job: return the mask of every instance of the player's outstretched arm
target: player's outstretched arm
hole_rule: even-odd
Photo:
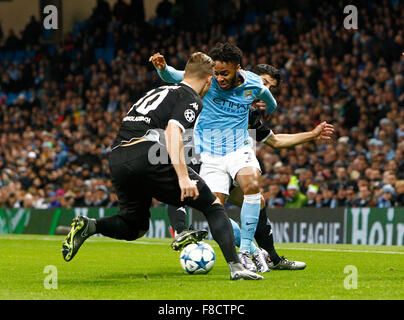
[[[277,103],[275,99],[269,89],[264,86],[262,91],[261,92],[257,97],[258,99],[263,100],[263,101],[266,105],[266,110],[267,114],[271,114],[276,108],[277,107]]]
[[[162,80],[168,83],[177,83],[182,81],[183,79],[184,71],[180,71],[170,66],[168,66],[165,60],[164,56],[159,53],[156,53],[149,58],[149,62],[153,62],[152,63],[156,69],[158,74]]]
[[[272,147],[277,149],[290,147],[312,141],[324,141],[326,142],[332,140],[334,129],[333,125],[329,124],[325,122],[323,122],[318,125],[311,131],[293,134],[272,134],[263,142]]]
[[[182,137],[182,129],[175,122],[169,121],[167,127],[165,131],[165,135],[168,153],[170,157],[172,165],[173,165],[178,177],[179,184],[181,191],[181,202],[187,197],[191,197],[195,199],[199,196],[199,193],[195,182],[190,179],[188,173],[187,167],[185,161],[183,140]]]

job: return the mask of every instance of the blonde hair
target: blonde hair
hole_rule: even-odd
[[[184,77],[203,79],[209,76],[213,76],[213,70],[215,63],[209,56],[201,52],[196,52],[191,55],[186,64]]]

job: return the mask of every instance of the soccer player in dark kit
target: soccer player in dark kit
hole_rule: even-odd
[[[187,63],[183,80],[178,84],[159,87],[150,91],[135,103],[124,118],[117,137],[113,145],[109,160],[112,182],[117,193],[120,211],[114,216],[95,219],[79,216],[73,220],[72,228],[63,243],[62,252],[65,261],[70,261],[87,238],[97,233],[113,238],[131,241],[139,238],[146,234],[149,228],[150,209],[152,198],[178,207],[187,205],[203,212],[208,222],[214,240],[218,243],[229,266],[231,280],[243,279],[256,280],[263,279],[263,277],[244,268],[239,259],[235,247],[235,240],[232,227],[223,207],[200,176],[185,164],[184,149],[182,134],[185,130],[193,127],[202,107],[202,98],[210,88],[213,73],[214,63],[210,57],[198,51],[192,55]],[[151,158],[153,153],[148,151],[159,141],[161,130],[165,130],[165,144],[169,157],[168,163],[155,163]],[[196,241],[205,237],[205,230],[191,230],[176,239],[179,249],[191,241]]]

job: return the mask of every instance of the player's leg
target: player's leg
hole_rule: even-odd
[[[228,198],[227,197],[227,202],[240,208],[242,207],[244,195],[239,185],[236,186],[233,184],[230,190],[230,194]],[[232,224],[236,239],[237,240],[236,232],[239,238],[238,243],[238,247],[240,244],[240,228],[238,224],[232,220]],[[258,252],[258,249],[253,241],[251,243],[250,252],[254,254]],[[265,201],[262,195],[261,196],[261,208],[265,208]],[[259,219],[258,224],[259,225],[260,224],[260,220]]]
[[[257,270],[261,272],[265,272],[266,268],[257,266],[257,265],[262,265],[261,261],[262,259],[266,260],[270,269],[297,270],[304,269],[306,265],[304,262],[295,261],[291,261],[282,256],[282,257],[279,256],[274,246],[274,238],[270,221],[267,216],[267,207],[262,197],[261,205],[261,209],[258,222],[257,229],[255,233],[255,238],[259,247],[263,249],[259,254],[254,248],[255,246],[253,241],[250,249],[253,254],[253,260],[257,267]],[[240,207],[243,199],[243,194],[240,187],[235,187],[230,192],[227,202]],[[236,230],[238,224],[234,222],[233,227],[235,234],[240,234],[240,230]],[[236,241],[237,243],[237,236]]]
[[[96,220],[96,232],[108,237],[131,241],[143,236],[149,230],[150,209],[152,198],[149,187],[147,184],[147,177],[144,173],[150,165],[148,163],[148,151],[153,142],[143,142],[133,146],[116,148],[111,154],[109,159],[110,163],[111,179],[117,195],[120,209],[118,214],[114,216],[101,218]]]
[[[201,187],[200,194],[198,199],[189,201],[190,206],[202,212],[205,216],[208,222],[210,230],[214,239],[218,243],[229,266],[231,274],[231,279],[235,280],[240,278],[257,280],[263,277],[257,277],[257,274],[251,272],[242,265],[235,249],[235,240],[230,220],[226,214],[223,206],[222,206],[217,198],[212,204],[206,204],[211,202],[206,200],[214,196],[210,191],[206,184]]]
[[[223,207],[229,194],[232,179],[228,171],[225,157],[213,157],[208,155],[204,155],[203,160],[200,171],[200,174],[213,193],[218,199]],[[237,224],[233,220],[233,234],[236,239],[241,239],[239,229]],[[249,270],[255,272],[256,270],[253,263],[250,258],[250,264],[246,263],[244,258],[242,262],[243,266]],[[236,247],[240,246],[239,240]],[[243,257],[239,255],[239,259],[243,258]]]
[[[171,226],[175,232],[175,235],[179,234],[187,228],[186,223],[186,209],[183,207],[178,207],[180,208],[170,205],[167,206],[167,211]]]
[[[224,255],[228,257],[231,261],[238,260],[237,255],[232,256],[234,250],[234,237],[232,233],[232,228],[227,216],[224,212],[224,208],[220,204],[216,197],[212,193],[202,178],[190,168],[188,166],[188,173],[191,180],[197,181],[197,185],[199,193],[199,197],[195,200],[191,198],[186,198],[184,202],[180,202],[180,197],[181,191],[178,184],[178,179],[176,174],[174,168],[170,169],[169,165],[156,165],[154,172],[165,171],[164,184],[157,175],[150,176],[148,183],[150,184],[153,191],[153,196],[158,200],[177,207],[188,205],[202,212],[206,217],[213,237],[219,244],[222,243],[224,248]],[[181,250],[184,245],[181,243],[177,248],[177,250]],[[233,245],[233,248],[229,250],[227,247],[229,243]],[[227,233],[230,233],[230,236],[222,236]],[[224,225],[218,227],[219,223]],[[218,218],[211,218],[216,216]]]
[[[263,198],[261,198],[261,208],[258,221],[257,228],[255,234],[255,238],[259,246],[267,251],[272,260],[276,265],[280,260],[280,258],[276,252],[274,245],[272,230],[270,222],[267,218],[266,204]],[[243,201],[243,193],[240,187],[238,186],[232,189],[228,198],[227,202],[237,206],[241,208]],[[250,252],[256,252],[254,249],[255,246],[253,241],[250,250]]]
[[[255,238],[259,246],[267,251],[272,262],[276,264],[279,263],[280,259],[279,255],[278,255],[274,246],[274,242],[271,224],[269,218],[268,220],[266,209],[266,205],[260,212],[259,220],[257,228],[255,235]]]
[[[233,174],[236,175],[238,171],[244,167],[249,165],[249,159],[243,159],[246,158],[250,158],[252,153],[252,149],[247,148],[248,152],[247,157],[243,156],[244,152],[243,150],[241,154],[234,154],[233,158],[241,158],[236,161],[236,163],[229,165],[228,160],[224,158],[232,158],[227,156],[223,157],[215,157],[205,154],[202,158],[202,164],[200,172],[201,177],[205,180],[212,192],[219,198],[223,206],[228,195],[231,183],[233,177],[229,174],[232,170],[228,168],[233,166]],[[258,220],[261,196],[257,190],[255,195],[251,195],[246,186],[243,191],[247,193],[247,202],[251,202],[252,197],[252,202],[258,202],[258,208],[256,203],[253,204],[256,221],[252,222],[256,224]],[[251,241],[254,235],[255,229],[254,225],[251,235],[242,235],[240,238],[245,239],[250,236],[250,241],[246,240],[242,241],[247,243],[243,245],[249,248],[246,250],[247,254],[243,261],[249,260],[248,266],[253,270],[256,270],[249,254],[250,252]],[[248,211],[242,216],[248,218],[249,204],[244,205],[244,211]],[[258,160],[255,164],[259,169]],[[243,184],[243,186],[247,184],[247,182]],[[247,224],[251,223],[249,220]],[[244,234],[245,232],[242,228]]]
[[[174,206],[168,205],[167,208],[168,216],[172,227],[175,232],[175,236],[187,229],[186,217],[187,213],[185,208],[184,207],[180,207],[178,208]],[[194,156],[190,158],[190,162],[189,167],[193,169],[196,173],[199,173],[200,169],[200,159],[195,154]]]
[[[250,252],[252,256],[252,261],[255,265],[258,272],[266,272],[270,271],[270,270],[267,264],[268,253],[264,250],[259,249],[252,240],[250,248]],[[240,187],[231,187],[229,198],[228,196],[227,202],[237,206],[241,208],[243,201],[243,194]],[[235,221],[231,220],[236,240],[236,243],[239,247],[240,243],[240,227]],[[265,207],[265,201],[261,195],[261,207]],[[256,232],[255,234],[257,234],[259,227],[261,223],[261,219],[259,219]],[[260,214],[261,217],[261,211]]]
[[[267,260],[268,254],[265,255],[265,251],[261,250],[256,246],[254,242],[251,242],[251,246],[250,251],[252,256],[252,260],[256,267],[256,271],[259,272],[269,272],[270,270],[267,264]],[[238,224],[238,223],[231,219],[230,220],[233,228],[233,232],[235,237],[236,246],[239,247],[241,238],[240,235],[240,228]],[[241,261],[243,265],[247,264],[249,263],[245,261]],[[251,266],[249,269],[253,269]],[[240,259],[244,257],[239,257]]]
[[[197,185],[199,193],[199,197],[195,200],[191,198],[187,198],[184,202],[180,202],[180,197],[181,191],[178,184],[178,180],[174,169],[171,165],[172,170],[166,170],[165,181],[171,180],[169,184],[163,184],[157,179],[153,177],[149,181],[153,191],[153,196],[160,201],[176,206],[181,206],[186,205],[201,211],[206,217],[212,237],[218,244],[229,266],[231,274],[231,279],[263,279],[259,275],[246,271],[239,261],[235,247],[235,241],[231,224],[224,210],[224,208],[210,190],[203,179],[190,168],[188,170],[190,179],[197,181]],[[160,171],[157,167],[155,171]],[[167,178],[171,175],[171,179]]]
[[[253,270],[255,267],[250,257],[251,250],[251,246],[258,223],[261,201],[261,196],[259,186],[259,180],[261,175],[259,162],[256,158],[255,153],[252,147],[244,147],[232,153],[227,155],[227,167],[231,177],[240,187],[243,193],[243,201],[240,214],[241,228],[241,237],[239,253],[240,259],[246,262],[245,266],[252,266]]]
[[[138,194],[135,199],[131,200],[126,192],[124,197],[122,193],[117,191],[119,202],[120,210],[118,214],[113,216],[100,218],[95,220],[96,227],[95,232],[111,238],[130,241],[136,240],[146,234],[149,229],[150,209],[152,199],[150,195],[142,194]]]
[[[251,246],[253,241],[259,218],[261,198],[258,183],[258,178],[260,174],[259,170],[253,167],[247,167],[242,169],[236,174],[236,179],[244,195],[240,215],[241,229],[240,234],[241,236],[239,252],[240,259],[243,261],[245,266],[251,270],[256,269],[250,257],[251,251]]]
[[[207,154],[203,154],[201,158],[202,158],[202,163],[201,163],[199,176],[209,188],[210,190],[215,196],[223,207],[229,194],[229,190],[231,185],[231,178],[228,172],[225,164],[224,157],[215,157]]]
[[[279,256],[274,246],[274,239],[271,225],[270,221],[267,216],[266,206],[261,210],[257,229],[255,234],[255,238],[259,246],[265,250],[269,256],[267,259],[268,267],[273,270],[301,270],[306,267],[306,263],[299,261],[294,261],[286,259],[284,256]]]
[[[229,192],[230,185],[231,181],[231,177],[227,172],[224,164],[223,157],[215,157],[210,155],[204,154],[202,158],[202,162],[200,168],[200,172],[199,176],[194,170],[192,173],[197,179],[203,181],[204,185],[205,183],[217,200],[221,205],[224,210],[224,205]]]
[[[203,154],[202,161],[200,168],[199,176],[203,179],[208,186],[212,193],[219,199],[221,204],[224,206],[226,199],[229,194],[232,179],[227,170],[225,163],[224,157],[214,157],[210,155]]]
[[[74,219],[72,224],[72,228],[63,243],[62,250],[63,256],[66,261],[70,261],[74,257],[81,246],[87,238],[97,233],[116,239],[134,240],[142,236],[148,231],[150,214],[151,197],[147,190],[142,183],[142,177],[137,171],[142,171],[142,164],[145,161],[139,161],[138,157],[132,157],[128,154],[129,148],[129,147],[115,149],[111,154],[109,159],[110,163],[112,182],[117,193],[120,210],[118,214],[114,216],[97,219],[90,219],[86,217],[80,216]],[[129,157],[131,161],[122,162]],[[138,155],[143,154],[140,149]]]
[[[96,219],[92,219],[84,216],[80,216],[73,219],[72,227],[63,244],[62,249],[63,256],[66,262],[72,260],[85,240],[91,236],[98,233],[111,238],[130,241],[135,240],[143,236],[149,230],[149,220],[150,214],[149,210],[151,201],[151,197],[147,205],[143,198],[141,203],[129,209],[128,207],[122,208],[118,214],[113,216]]]
[[[237,222],[230,218],[229,218],[233,229],[233,233],[235,238],[235,242],[237,247],[240,247],[240,243],[241,237],[240,227]],[[252,242],[251,245],[251,249],[250,249],[252,254],[255,254],[259,252],[259,248],[256,246],[254,242]]]
[[[233,233],[235,238],[235,243],[238,248],[240,245],[241,236],[240,235],[240,228],[237,222],[236,223],[233,219],[229,218],[233,229]]]
[[[233,183],[230,189],[230,193],[228,198],[227,199],[227,203],[234,205],[240,208],[242,208],[241,207],[243,203],[243,199],[244,195],[243,192],[238,184],[236,185]]]

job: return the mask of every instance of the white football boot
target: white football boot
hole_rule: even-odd
[[[252,260],[249,252],[247,251],[239,251],[238,255],[241,263],[244,267],[246,269],[252,272],[257,272],[257,269]]]

